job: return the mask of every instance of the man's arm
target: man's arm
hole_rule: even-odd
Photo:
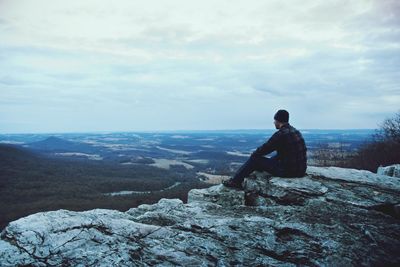
[[[252,154],[252,156],[263,156],[268,154],[276,150],[277,150],[280,138],[280,133],[278,132],[276,132],[269,140],[255,150]]]

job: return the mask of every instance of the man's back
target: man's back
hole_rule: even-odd
[[[307,149],[303,137],[299,131],[289,124],[283,125],[277,133],[279,136],[279,141],[277,146],[278,158],[284,170],[285,176],[292,177],[300,176],[304,176],[307,166]]]
[[[303,138],[300,132],[288,123],[282,125],[278,131],[274,133],[268,141],[261,146],[257,148],[253,154],[261,156],[268,154],[274,151],[277,151],[277,157],[279,164],[278,168],[282,170],[283,174],[281,175],[288,177],[299,177],[304,176],[306,171],[307,165],[306,146]]]

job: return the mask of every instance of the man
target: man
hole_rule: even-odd
[[[285,110],[278,110],[274,117],[274,123],[277,130],[268,141],[259,147],[252,153],[250,157],[240,168],[232,178],[223,182],[224,185],[228,187],[241,188],[244,178],[254,171],[266,171],[275,176],[286,177],[303,177],[305,174],[307,166],[307,160],[306,153],[307,149],[303,138],[300,132],[289,124],[289,113]],[[277,150],[277,155],[270,158],[263,157],[270,153]]]

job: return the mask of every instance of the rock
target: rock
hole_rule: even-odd
[[[400,226],[399,222],[400,192],[397,178],[349,169],[311,167],[303,178],[281,178],[257,172],[244,181],[244,190],[232,189],[219,185],[204,189],[190,190],[187,204],[177,199],[162,199],[154,205],[142,205],[124,212],[100,209],[82,212],[62,210],[34,214],[10,223],[1,233],[0,246],[0,266],[63,266],[254,266],[397,266],[400,261]]]
[[[1,235],[0,248],[0,266],[30,265],[37,266],[60,265],[92,265],[111,266],[117,264],[124,264],[130,257],[129,253],[140,248],[140,244],[128,240],[140,239],[159,229],[157,226],[138,223],[130,220],[128,215],[117,211],[96,209],[84,212],[75,212],[63,210],[34,214],[10,223]]]
[[[379,188],[391,190],[400,191],[400,180],[393,178],[388,178],[387,176],[373,173],[369,171],[365,170],[348,169],[336,167],[308,167],[306,172],[310,175],[314,177],[323,177],[326,179],[332,179],[339,180],[345,182],[354,183],[364,185],[370,185]]]
[[[400,218],[400,204],[396,204],[398,205],[394,205],[394,213],[396,217]]]
[[[229,206],[244,205],[245,203],[244,192],[236,189],[226,187],[221,184],[205,189],[194,189],[188,192],[188,202],[201,201],[211,202],[225,206]]]
[[[385,166],[387,167],[382,167],[382,166],[378,168],[377,173],[377,174],[390,176],[400,178],[400,164],[394,164],[396,165]]]
[[[268,199],[273,200],[278,203],[287,205],[292,204],[302,204],[307,197],[324,195],[329,189],[320,183],[312,180],[308,177],[296,178],[282,178],[272,177],[268,179],[264,179],[263,177],[258,177],[255,179],[245,179],[245,192],[251,192],[250,195],[258,194],[259,198],[255,198],[257,202],[269,204]],[[246,198],[248,205],[259,205],[261,204],[252,203],[251,199]],[[260,196],[266,199],[264,200],[260,200]]]

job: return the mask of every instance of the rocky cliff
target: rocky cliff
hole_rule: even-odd
[[[177,199],[163,199],[153,205],[142,205],[124,212],[100,209],[81,212],[62,210],[34,214],[10,223],[1,234],[0,245],[0,266],[15,266],[22,265],[45,266],[59,265],[72,266],[239,266],[243,265],[266,266],[391,266],[400,265],[400,179],[370,172],[330,167],[326,168],[308,167],[306,178],[285,178],[272,177],[265,173],[253,173],[244,183],[245,190],[231,189],[218,185],[206,189],[190,191],[188,205]]]

